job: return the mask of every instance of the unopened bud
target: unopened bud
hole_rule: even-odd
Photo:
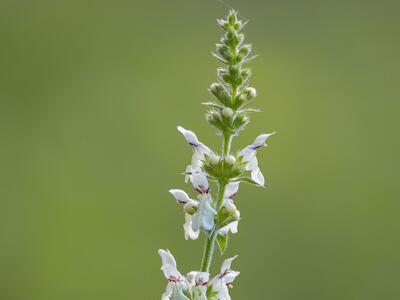
[[[227,118],[231,118],[233,114],[233,110],[232,109],[228,107],[224,107],[221,112],[222,116],[223,116]]]
[[[246,90],[247,95],[249,100],[250,100],[256,97],[257,95],[256,89],[252,87],[248,87]]]
[[[213,153],[212,153],[209,158],[209,162],[213,165],[217,165],[219,163],[220,159],[220,157],[216,155]]]
[[[210,86],[210,92],[215,95],[216,94],[218,94],[220,90],[221,87],[219,83],[212,83]]]
[[[232,155],[228,155],[225,159],[225,162],[230,165],[232,165],[236,162],[236,158]]]
[[[236,11],[232,10],[230,10],[228,18],[230,25],[234,25],[236,23],[237,19],[237,15]]]

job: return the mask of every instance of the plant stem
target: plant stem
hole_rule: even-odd
[[[201,272],[209,272],[209,271],[213,257],[215,246],[215,242],[218,235],[218,231],[220,228],[220,224],[216,224],[214,229],[211,233],[209,237],[207,237],[205,245],[204,250],[201,267]],[[223,200],[227,183],[228,182],[222,181],[219,184],[219,189],[217,198],[215,204],[215,208],[218,214],[223,204]],[[230,154],[230,149],[233,136],[230,134],[224,134],[223,139],[223,152],[222,150],[223,158]]]
[[[204,252],[201,267],[201,272],[209,272],[209,271],[213,257],[215,246],[215,242],[218,235],[218,231],[220,228],[219,224],[216,224],[215,227],[211,233],[209,237],[207,237],[204,249]],[[218,197],[215,206],[218,213],[223,202],[224,195],[226,186],[226,183],[221,183],[219,187]]]
[[[215,241],[217,236],[217,232],[215,229],[208,238],[207,236],[205,247],[204,250],[203,260],[202,258],[201,272],[209,272],[214,252],[215,245]]]
[[[229,155],[231,144],[233,136],[234,135],[228,134],[224,134],[223,143],[223,150],[222,157],[224,158]]]

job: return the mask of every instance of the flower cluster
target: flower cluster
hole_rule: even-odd
[[[177,269],[175,260],[169,251],[159,250],[162,261],[162,270],[168,281],[167,291],[162,296],[162,300],[230,300],[228,289],[239,272],[230,270],[231,263],[236,257],[225,260],[219,274],[210,281],[209,271],[216,243],[223,254],[227,246],[229,236],[238,232],[238,224],[241,217],[233,198],[238,192],[241,181],[259,186],[265,186],[265,179],[259,167],[256,154],[258,149],[267,146],[266,141],[273,133],[258,135],[250,145],[236,152],[231,151],[232,139],[242,131],[249,122],[251,113],[259,110],[246,107],[256,96],[256,90],[249,85],[251,70],[245,66],[251,59],[251,44],[244,44],[244,36],[241,32],[246,23],[238,19],[236,11],[231,10],[226,19],[217,20],[224,33],[222,39],[217,45],[214,55],[224,66],[217,69],[218,82],[211,84],[209,90],[214,100],[202,104],[207,105],[206,119],[217,131],[223,140],[221,153],[216,152],[201,142],[193,131],[178,126],[178,130],[191,147],[193,152],[191,162],[185,169],[185,181],[190,182],[196,195],[192,199],[185,191],[178,189],[173,189],[169,191],[177,202],[183,206],[185,221],[183,226],[185,239],[197,240],[202,232],[206,237],[206,242],[200,270],[191,272],[185,277],[181,275]],[[210,182],[217,188],[217,192],[213,195]]]
[[[234,280],[239,274],[239,272],[231,270],[231,264],[235,257],[225,260],[221,268],[220,273],[211,280],[208,272],[193,271],[188,273],[185,278],[178,270],[175,259],[169,251],[160,249],[158,252],[162,260],[162,265],[161,269],[168,282],[166,290],[161,299],[166,300],[172,299],[177,300],[212,300],[221,299],[226,300],[230,299],[228,287],[231,287]]]

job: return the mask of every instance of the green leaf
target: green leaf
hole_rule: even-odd
[[[227,247],[228,243],[228,235],[225,236],[219,235],[217,237],[217,242],[221,252],[221,254],[223,254]]]
[[[212,285],[211,285],[209,286],[208,287],[206,293],[207,298],[208,300],[212,300],[216,299],[216,298],[218,294],[218,292],[213,290],[212,287]]]
[[[231,181],[239,181],[250,184],[255,185],[261,187],[265,187],[260,185],[249,177],[240,177],[238,178],[237,178]]]

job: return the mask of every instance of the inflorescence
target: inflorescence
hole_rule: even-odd
[[[207,108],[206,119],[217,131],[222,138],[222,149],[220,153],[215,152],[198,140],[195,133],[180,126],[177,127],[193,150],[192,159],[185,172],[185,181],[192,183],[196,196],[193,200],[185,191],[178,189],[173,189],[169,191],[178,203],[182,205],[185,217],[184,230],[185,239],[197,240],[201,232],[205,234],[206,238],[203,257],[200,270],[189,272],[185,277],[179,272],[174,258],[168,250],[158,250],[162,260],[162,270],[168,281],[167,289],[162,296],[162,300],[230,300],[228,288],[232,286],[233,281],[239,272],[231,270],[231,263],[236,257],[226,259],[222,265],[220,273],[210,280],[209,272],[216,243],[222,255],[226,249],[229,235],[237,233],[240,214],[233,199],[239,189],[239,184],[243,182],[261,186],[265,186],[265,179],[259,168],[256,155],[259,148],[265,147],[267,138],[275,133],[257,135],[253,143],[234,154],[231,150],[232,139],[245,129],[250,120],[250,114],[259,110],[247,106],[257,95],[256,89],[249,85],[251,71],[246,65],[255,57],[251,55],[252,45],[244,43],[244,35],[242,31],[247,22],[239,21],[237,11],[230,10],[227,19],[218,19],[218,24],[222,28],[224,35],[216,46],[216,52],[212,55],[224,65],[217,69],[218,82],[211,84],[209,90],[215,101],[203,103]],[[216,183],[217,191],[213,197],[209,181]]]

